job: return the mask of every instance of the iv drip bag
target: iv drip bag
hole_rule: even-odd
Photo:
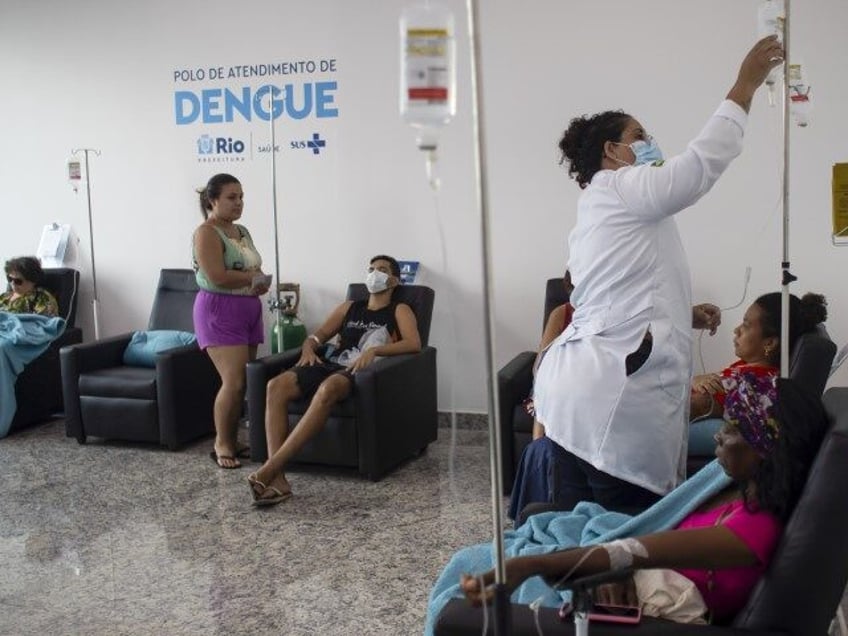
[[[400,112],[406,122],[413,126],[418,132],[417,146],[423,150],[435,151],[438,141],[438,130],[451,121],[456,111],[455,43],[453,15],[447,8],[436,4],[427,3],[403,9],[400,21]]]

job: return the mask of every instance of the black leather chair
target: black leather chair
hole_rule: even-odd
[[[387,357],[375,362],[355,375],[355,389],[350,397],[334,407],[324,429],[304,446],[294,461],[354,468],[375,482],[401,462],[422,452],[437,438],[437,399],[436,350],[428,344],[434,297],[434,291],[428,287],[416,285],[396,287],[393,298],[409,305],[416,317],[423,349],[418,353]],[[267,381],[296,364],[302,352],[299,348],[259,359],[247,364],[247,394],[251,459],[262,462],[267,459],[267,446],[264,427]],[[289,404],[289,425],[293,428],[309,406],[308,399]],[[353,284],[348,287],[347,300],[367,299],[368,293],[363,284]]]
[[[499,370],[497,377],[498,383],[498,403],[502,444],[501,465],[503,480],[504,495],[510,495],[517,467],[523,451],[532,439],[533,418],[526,412],[523,403],[531,391],[533,380],[532,368],[536,355],[536,351],[526,351],[519,354]],[[557,307],[569,301],[569,296],[564,287],[562,277],[548,279],[546,286],[542,330],[551,312]]]
[[[214,432],[213,403],[220,384],[220,379],[208,355],[195,344],[174,348],[157,354],[155,368],[128,366],[123,363],[123,354],[133,334],[128,333],[90,343],[61,349],[62,386],[65,404],[67,437],[75,437],[82,445],[89,436],[134,441],[158,443],[174,450],[191,440]],[[165,329],[194,332],[192,309],[197,290],[194,272],[188,269],[162,269],[147,330]]]
[[[770,567],[730,626],[686,625],[645,617],[638,626],[592,623],[589,632],[592,636],[632,635],[637,636],[672,635],[693,636],[825,636],[842,598],[848,575],[848,509],[841,504],[848,479],[848,388],[829,388],[823,399],[832,427],[818,453],[802,495],[789,520]],[[482,633],[482,610],[473,608],[463,599],[453,599],[443,610],[437,620],[435,631],[436,636],[476,636]],[[532,613],[527,606],[512,605],[512,636],[534,636],[538,633]],[[544,608],[539,613],[540,626],[544,634],[575,634],[573,624],[559,621],[556,610]]]
[[[66,327],[63,333],[53,342],[43,354],[27,365],[17,378],[15,389],[17,409],[11,424],[10,432],[49,419],[63,410],[63,403],[59,351],[64,346],[82,342],[83,336],[81,329],[75,326],[80,273],[76,270],[69,268],[49,268],[44,270],[45,278],[41,285],[56,297],[60,316],[66,319]]]
[[[837,348],[828,335],[823,325],[819,325],[816,331],[802,335],[796,342],[794,347],[790,354],[789,377],[809,391],[812,395],[823,395]],[[714,454],[700,455],[692,453],[687,456],[687,474],[689,477],[715,458]]]

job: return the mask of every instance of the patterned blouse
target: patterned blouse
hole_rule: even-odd
[[[58,315],[58,305],[54,296],[48,291],[42,288],[36,288],[33,292],[12,300],[12,292],[10,291],[0,294],[0,311],[15,313],[30,313],[43,315],[52,317]]]

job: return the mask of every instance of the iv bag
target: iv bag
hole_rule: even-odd
[[[809,124],[811,107],[810,96],[810,87],[806,79],[803,67],[801,63],[789,64],[789,89],[790,111],[796,124],[801,127],[805,127]]]
[[[68,180],[75,192],[77,192],[82,181],[83,177],[83,170],[81,160],[75,157],[71,157],[67,163],[67,174]]]
[[[456,111],[455,44],[453,14],[443,6],[428,3],[404,9],[400,19],[400,111],[404,120],[418,130],[418,147],[423,150],[435,150],[438,139],[438,129],[450,122]]]
[[[758,37],[763,38],[772,35],[777,35],[779,41],[783,43],[784,39],[785,17],[784,0],[763,0],[758,7]],[[774,85],[783,74],[779,66],[770,71],[767,77],[766,82],[768,86]]]

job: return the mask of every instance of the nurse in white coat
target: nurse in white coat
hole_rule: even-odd
[[[549,499],[569,509],[579,500],[594,500],[612,508],[645,507],[674,487],[684,478],[687,416],[690,376],[692,315],[690,273],[673,215],[698,202],[741,151],[747,115],[754,94],[770,70],[782,62],[783,49],[774,36],[759,41],[744,58],[735,84],[703,129],[682,154],[663,161],[657,146],[636,119],[618,111],[574,119],[559,144],[570,173],[584,190],[579,200],[576,225],[569,238],[569,268],[576,286],[570,299],[575,308],[571,324],[549,347],[538,370],[534,392],[537,417],[545,426],[548,445],[556,452]]]

